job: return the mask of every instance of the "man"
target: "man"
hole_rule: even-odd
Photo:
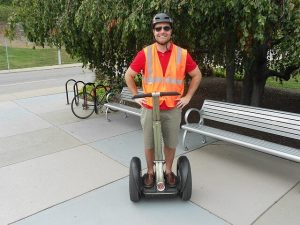
[[[155,43],[141,50],[136,56],[125,74],[126,83],[133,95],[137,95],[137,89],[134,78],[137,74],[141,72],[143,77],[142,84],[144,93],[174,91],[179,92],[181,96],[172,96],[160,97],[160,114],[164,144],[165,168],[165,176],[167,184],[171,187],[176,186],[176,179],[175,175],[172,171],[172,166],[175,155],[176,147],[178,143],[178,134],[180,129],[181,115],[182,108],[188,104],[200,83],[202,75],[197,65],[188,52],[172,43],[171,38],[173,25],[173,21],[166,13],[157,13],[152,20],[152,27]],[[141,124],[143,129],[145,153],[147,164],[147,172],[143,177],[144,187],[153,187],[155,175],[153,167],[154,153],[154,143],[152,123],[152,98],[141,98],[135,100],[142,108]],[[192,78],[186,95],[182,96],[184,90],[184,79],[187,72]]]

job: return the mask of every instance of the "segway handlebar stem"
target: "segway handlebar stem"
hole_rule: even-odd
[[[149,97],[160,96],[176,96],[181,94],[177,92],[152,92],[154,93],[138,94],[133,96],[132,99],[141,98]]]

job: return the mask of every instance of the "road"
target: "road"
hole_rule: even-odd
[[[95,77],[94,72],[87,69],[83,69],[80,64],[75,64],[73,65],[48,67],[35,69],[29,69],[10,71],[0,71],[0,94],[8,94],[17,92],[30,91],[47,88],[58,87],[64,86],[67,80],[71,79],[75,79],[76,81],[81,80],[85,82],[93,82]]]

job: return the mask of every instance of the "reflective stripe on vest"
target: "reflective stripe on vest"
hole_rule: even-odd
[[[152,53],[151,49],[152,51],[151,47],[152,47],[151,45],[147,47],[147,57],[148,61],[147,59],[148,64],[147,62],[148,68],[147,66],[148,70],[149,71],[147,71],[150,76],[153,74],[152,71],[153,73],[152,68]]]
[[[145,83],[146,84],[160,83],[163,82],[172,84],[176,84],[181,85],[183,82],[183,80],[178,80],[174,78],[163,78],[155,77],[157,78],[149,77],[147,78],[143,78],[143,80]]]

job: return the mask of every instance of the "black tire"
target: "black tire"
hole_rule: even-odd
[[[138,202],[139,201],[141,197],[142,187],[141,168],[141,162],[139,158],[137,157],[133,157],[131,160],[130,164],[129,179],[129,192],[131,201],[136,202]]]
[[[73,114],[77,117],[81,119],[85,119],[89,117],[93,114],[95,110],[94,99],[92,95],[88,93],[85,93],[81,92],[74,97],[71,103],[71,109]]]
[[[186,201],[190,200],[192,193],[192,180],[191,169],[189,161],[187,157],[185,156],[180,156],[177,162],[177,174],[178,184],[177,186],[179,194],[182,200]]]

